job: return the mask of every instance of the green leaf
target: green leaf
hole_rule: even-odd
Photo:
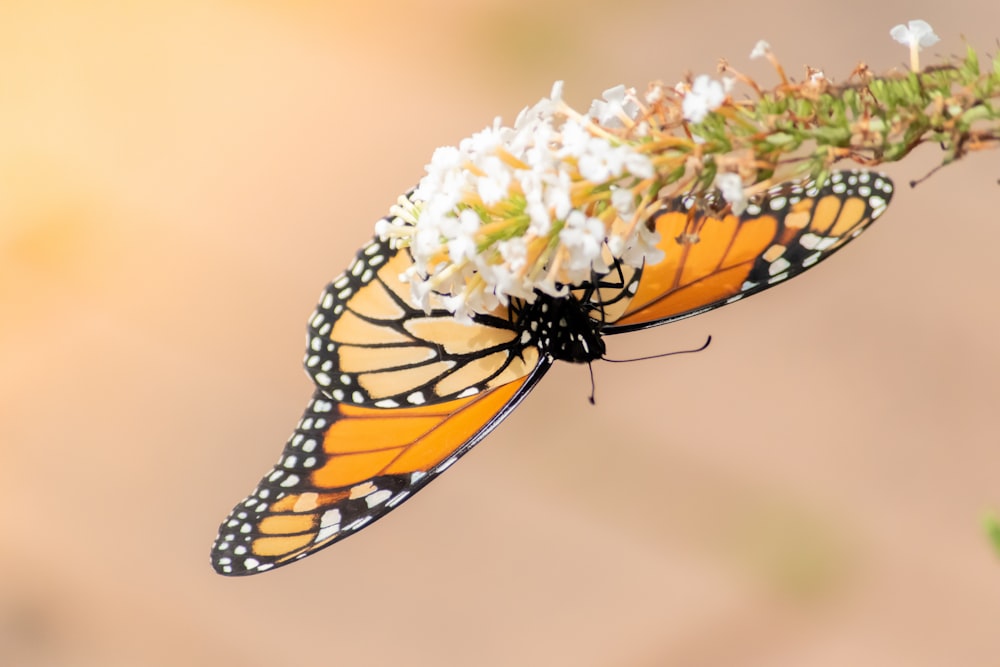
[[[995,514],[989,514],[984,521],[984,529],[997,555],[1000,556],[1000,518]]]
[[[962,67],[962,73],[968,75],[970,79],[978,78],[980,73],[979,58],[978,54],[971,45],[967,45],[967,55]]]
[[[974,122],[980,120],[987,120],[991,118],[990,110],[981,105],[977,105],[970,108],[961,115],[961,122],[970,125]]]
[[[799,139],[790,133],[782,132],[776,132],[766,136],[766,142],[774,146],[786,146],[790,144],[794,144],[799,142]]]
[[[842,127],[819,127],[812,132],[813,136],[817,142],[827,145],[833,145],[838,146],[845,145],[849,142],[851,134],[849,129]]]

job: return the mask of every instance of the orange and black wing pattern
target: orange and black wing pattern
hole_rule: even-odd
[[[304,366],[320,390],[334,400],[360,406],[391,408],[429,404],[469,396],[510,382],[528,374],[539,362],[537,346],[523,344],[520,330],[507,308],[491,315],[478,315],[472,324],[457,321],[451,312],[441,308],[426,312],[411,305],[411,286],[401,279],[413,262],[408,250],[394,250],[390,243],[375,239],[362,248],[348,270],[326,287],[309,322]]]
[[[524,398],[547,366],[543,365],[524,378],[471,396],[432,405],[387,410],[339,403],[317,390],[276,465],[265,475],[251,495],[234,508],[221,527],[212,551],[212,565],[222,575],[244,575],[262,572],[306,556],[356,532],[398,506],[451,465],[490,432]]]
[[[399,505],[473,447],[519,404],[555,359],[587,363],[603,355],[602,335],[655,326],[717,308],[778,284],[822,261],[859,234],[887,208],[894,187],[887,177],[864,170],[834,172],[822,186],[804,180],[778,185],[750,203],[742,214],[709,215],[685,198],[671,200],[650,219],[660,234],[664,261],[635,270],[615,262],[611,272],[575,289],[566,299],[541,298],[530,307],[520,302],[462,324],[446,309],[419,310],[410,305],[410,287],[402,277],[412,265],[410,254],[378,239],[363,247],[349,269],[326,288],[309,323],[305,366],[318,388],[279,460],[253,491],[223,522],[212,552],[213,567],[224,575],[256,574],[299,559],[356,532]]]
[[[365,246],[346,272],[327,287],[309,324],[305,365],[318,388],[277,463],[244,501],[237,505],[222,524],[212,551],[212,565],[222,575],[244,575],[262,572],[303,557],[352,534],[397,507],[478,443],[522,400],[551,364],[531,341],[524,338],[515,317],[506,310],[477,318],[470,324],[458,323],[448,310],[419,311],[409,303],[410,287],[399,278],[412,263],[409,253],[377,240]]]
[[[637,280],[617,280],[633,292],[631,300],[604,319],[610,323],[601,330],[606,334],[636,330],[671,322],[726,305],[785,281],[822,261],[853,239],[886,210],[894,190],[890,178],[875,172],[857,170],[833,172],[821,187],[810,181],[793,181],[776,186],[752,202],[742,214],[716,217],[694,207],[691,200],[678,197],[653,216],[665,257],[659,264],[644,266]]]

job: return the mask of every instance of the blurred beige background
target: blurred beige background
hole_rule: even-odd
[[[718,56],[770,82],[767,65],[746,59],[756,39],[767,38],[793,74],[808,62],[841,79],[862,59],[880,71],[906,62],[906,51],[887,36],[895,22],[926,18],[944,39],[931,53],[962,53],[962,33],[979,48],[997,48],[1000,4],[984,1],[890,3],[775,0],[742,3],[395,0],[369,2],[5,0],[0,8],[0,661],[7,666],[264,665],[880,666],[995,665],[1000,661],[1000,563],[979,525],[986,510],[1000,507],[1000,451],[995,407],[1000,392],[997,153],[974,155],[913,190],[904,186],[938,159],[930,146],[890,171],[902,186],[889,213],[861,240],[823,267],[763,296],[677,325],[608,340],[610,355],[631,357],[696,346],[711,332],[716,341],[704,354],[596,368],[598,405],[590,408],[587,368],[560,366],[495,434],[428,490],[370,530],[301,563],[258,577],[228,580],[211,572],[207,554],[219,522],[277,457],[311,390],[300,365],[306,319],[324,283],[342,269],[398,194],[417,181],[431,152],[535,101],[563,78],[569,100],[581,108],[607,87],[713,71]]]

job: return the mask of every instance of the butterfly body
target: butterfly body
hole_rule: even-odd
[[[229,575],[255,574],[297,560],[356,532],[400,505],[477,444],[521,402],[556,360],[587,364],[604,356],[604,336],[657,326],[725,305],[769,288],[819,263],[863,231],[888,206],[893,186],[885,176],[865,171],[835,172],[825,185],[794,181],[772,189],[741,214],[709,215],[686,199],[668,200],[650,220],[660,234],[664,261],[637,270],[612,261],[609,271],[559,297],[539,292],[532,303],[513,298],[509,305],[462,323],[442,307],[426,312],[412,304],[410,286],[401,278],[413,262],[407,250],[377,239],[363,247],[346,272],[327,285],[309,322],[305,366],[317,389],[280,458],[249,497],[236,506],[221,526],[211,556],[216,571]]]
[[[572,293],[561,298],[539,293],[532,304],[519,303],[514,307],[521,312],[519,319],[527,342],[538,346],[540,353],[550,361],[567,361],[573,363],[587,363],[601,358],[606,350],[601,331],[602,322],[592,318],[581,300]]]

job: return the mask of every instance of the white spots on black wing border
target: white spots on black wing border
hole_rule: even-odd
[[[254,492],[234,509],[221,526],[212,554],[215,569],[224,574],[247,574],[263,572],[278,565],[265,557],[250,555],[253,541],[261,537],[259,524],[272,503],[285,497],[301,484],[303,475],[323,465],[326,459],[320,444],[326,428],[335,420],[331,413],[335,405],[318,391],[306,409],[278,462],[265,476]],[[420,476],[414,474],[408,477],[392,476],[368,481],[350,488],[350,499],[339,507],[326,510],[320,517],[313,544],[320,546],[362,528],[412,493],[414,485],[422,485]],[[302,502],[310,495],[306,492],[298,502]],[[307,552],[296,556],[293,560],[306,556]]]
[[[357,484],[347,489],[349,498],[339,503],[336,509],[328,510],[320,518],[320,527],[312,544],[323,546],[346,537],[380,518],[416,493],[443,472],[453,465],[476,444],[511,410],[520,402],[534,384],[544,373],[547,366],[535,370],[510,402],[496,415],[472,438],[461,444],[452,455],[427,471],[416,471],[406,474],[379,476]],[[311,551],[296,557],[304,557]]]
[[[434,469],[434,474],[439,474],[443,472],[453,465],[458,460],[458,456],[452,456],[436,466]]]
[[[377,520],[411,497],[469,451],[518,405],[547,370],[548,365],[543,363],[533,370],[510,399],[466,441],[456,443],[456,448],[446,460],[429,469],[407,473],[376,476],[347,487],[332,489],[319,489],[309,485],[296,491],[280,488],[281,482],[306,473],[310,469],[324,466],[327,460],[321,445],[326,430],[338,417],[337,406],[319,390],[315,392],[279,461],[250,496],[234,508],[222,525],[212,551],[212,564],[219,573],[230,575],[242,575],[258,573],[298,560],[351,534]],[[302,513],[315,519],[310,532],[311,539],[300,553],[271,556],[252,553],[254,541],[272,536],[260,530],[260,523],[271,504],[289,496],[296,499],[292,508],[284,507],[272,516],[285,516]],[[326,492],[338,494],[334,505],[322,506],[319,496]]]
[[[370,399],[354,384],[351,376],[336,369],[333,359],[337,356],[337,345],[328,339],[334,321],[344,313],[347,301],[363,287],[376,278],[377,268],[386,262],[395,251],[388,242],[382,241],[376,237],[360,249],[344,273],[334,279],[324,290],[320,297],[318,305],[310,317],[307,335],[307,348],[304,361],[307,372],[318,386],[336,401],[348,401],[358,404],[366,404]]]
[[[815,250],[823,238],[812,232],[806,232],[800,236],[799,243],[802,247],[808,250]]]
[[[386,261],[393,252],[387,243],[376,238],[361,248],[345,272],[333,280],[322,293],[318,305],[309,323],[316,329],[324,319],[331,314],[338,315],[342,312],[344,303],[356,292],[375,278],[375,269]]]
[[[260,537],[259,522],[268,512],[272,504],[296,490],[312,471],[322,466],[327,459],[321,445],[326,429],[335,421],[334,403],[317,391],[312,398],[288,441],[278,461],[265,475],[254,491],[232,511],[222,524],[212,552],[213,563],[218,571],[224,574],[237,574],[264,571],[274,566],[263,557],[248,557],[253,540]]]
[[[770,263],[768,267],[768,272],[772,277],[785,272],[790,268],[791,264],[784,256],[780,256]]]
[[[435,310],[428,314],[416,309],[396,292],[396,287],[386,283],[386,291],[397,303],[403,314],[385,321],[371,320],[373,324],[394,328],[402,337],[410,337],[410,341],[397,344],[427,347],[431,354],[427,360],[412,363],[412,368],[445,361],[445,370],[420,385],[400,388],[398,394],[381,393],[371,396],[359,373],[342,372],[338,344],[328,339],[333,326],[345,310],[349,310],[348,302],[363,286],[380,279],[377,269],[384,265],[398,252],[409,252],[395,248],[393,243],[375,238],[360,250],[345,272],[331,282],[321,296],[317,308],[310,317],[304,363],[306,370],[320,389],[333,400],[361,406],[388,409],[447,401],[472,396],[486,390],[492,381],[520,356],[523,349],[536,344],[531,333],[521,332],[517,324],[496,316],[484,316],[480,323],[486,326],[513,328],[520,334],[514,342],[498,342],[483,355],[501,351],[507,352],[507,361],[472,386],[448,395],[438,395],[436,388],[443,378],[459,373],[474,364],[481,355],[476,352],[464,354],[450,353],[442,342],[424,338],[403,326],[408,317],[453,317],[450,313]],[[376,369],[367,373],[390,372],[395,369]],[[353,312],[358,318],[365,319],[365,312]],[[399,370],[407,370],[409,364]]]
[[[374,517],[370,515],[366,515],[358,518],[345,526],[343,530],[346,533],[357,531],[372,521]]]
[[[397,506],[431,480],[437,475],[420,472],[407,475],[394,475],[374,478],[348,488],[349,498],[334,508],[326,510],[321,516],[317,533],[313,541],[314,545],[321,546],[335,539],[339,540],[366,526]]]
[[[861,170],[833,172],[821,188],[811,181],[783,184],[771,189],[747,208],[746,215],[752,216],[760,214],[767,210],[780,215],[807,196],[819,200],[832,193],[843,200],[856,196],[865,201],[865,210],[856,227],[838,236],[826,236],[813,231],[805,231],[799,235],[797,243],[789,247],[773,246],[763,255],[738,294],[726,301],[730,303],[745,295],[785,280],[814,265],[849,240],[857,236],[886,210],[893,191],[892,182],[883,174]]]
[[[334,508],[326,511],[321,515],[319,529],[313,541],[317,543],[325,541],[340,533],[342,517],[339,509]]]
[[[336,344],[328,338],[334,321],[343,314],[347,301],[360,289],[375,279],[377,267],[385,263],[393,251],[387,243],[375,238],[362,247],[344,273],[333,279],[320,296],[318,304],[309,319],[309,325],[306,337],[306,352],[304,360],[307,371],[315,383],[333,395],[333,388],[348,383],[340,376],[339,381],[331,372],[335,366],[331,358],[336,355]],[[339,401],[343,397],[334,397]]]
[[[804,268],[808,268],[812,266],[818,262],[822,258],[823,254],[821,251],[816,251],[807,256],[801,263]]]
[[[386,502],[393,496],[392,492],[386,489],[380,489],[364,497],[364,499],[367,506],[371,508]]]
[[[386,503],[386,506],[391,509],[396,507],[407,498],[411,495],[411,491],[405,491],[405,490],[391,497]]]

